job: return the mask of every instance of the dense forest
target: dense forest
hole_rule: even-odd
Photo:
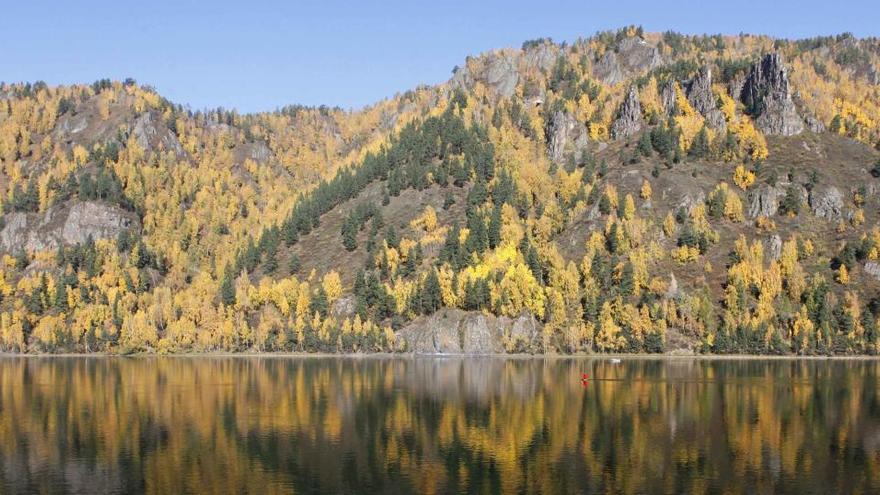
[[[0,349],[12,352],[201,352],[220,351],[401,352],[414,351],[413,330],[453,311],[499,321],[530,320],[537,330],[524,333],[498,328],[494,337],[506,353],[665,352],[791,354],[878,354],[880,341],[880,40],[840,36],[786,41],[762,36],[688,36],[629,27],[562,44],[544,38],[467,59],[445,84],[420,87],[359,110],[289,106],[273,112],[243,115],[226,109],[192,111],[131,80],[53,87],[40,82],[0,84],[0,188],[3,192],[0,240]]]

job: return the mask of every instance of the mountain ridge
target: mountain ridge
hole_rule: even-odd
[[[183,352],[220,350],[403,351],[425,348],[412,324],[439,312],[539,321],[527,338],[513,337],[509,325],[459,324],[460,349],[504,349],[509,352],[660,352],[684,345],[684,351],[825,354],[876,353],[880,348],[878,283],[873,268],[880,256],[875,169],[878,148],[880,42],[848,35],[792,41],[746,36],[686,36],[631,27],[560,45],[541,39],[468,58],[447,82],[402,93],[357,111],[291,106],[275,112],[189,111],[130,81],[51,88],[41,84],[0,85],[0,146],[4,260],[0,290],[0,347],[15,351]],[[94,230],[102,239],[89,239],[81,215],[64,224],[69,236],[42,237],[27,226],[48,224],[49,212],[84,209],[98,216],[117,208],[130,222]]]

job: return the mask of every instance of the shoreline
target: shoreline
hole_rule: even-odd
[[[809,356],[789,355],[735,354],[578,354],[530,354],[526,353],[504,354],[428,354],[406,353],[319,353],[297,352],[200,352],[163,354],[145,353],[123,354],[101,353],[18,353],[0,352],[0,359],[23,358],[109,358],[114,359],[173,358],[238,358],[305,359],[328,358],[359,359],[481,359],[563,360],[570,359],[610,360],[614,359],[635,361],[640,360],[667,360],[671,361],[725,360],[735,361],[742,360],[844,360],[861,361],[880,360],[880,355],[857,355],[835,356],[813,355]]]

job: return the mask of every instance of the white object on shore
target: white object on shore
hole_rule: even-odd
[[[618,364],[621,363],[621,359],[616,358],[612,358],[610,361],[610,363],[614,364]]]

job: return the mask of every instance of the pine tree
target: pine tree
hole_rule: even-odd
[[[317,312],[319,314],[324,318],[328,313],[329,309],[328,305],[328,301],[326,293],[323,287],[319,285],[314,294],[311,300],[310,311],[313,313]]]
[[[634,292],[634,273],[633,266],[631,262],[627,261],[624,265],[620,285],[620,290],[621,294],[625,296],[631,296]]]
[[[264,269],[265,273],[269,274],[273,274],[278,270],[277,249],[273,246],[268,249],[267,250],[264,256],[265,261],[264,265]]]
[[[497,205],[493,210],[488,227],[488,231],[487,234],[489,247],[493,249],[499,246],[501,241],[501,232],[502,224],[501,207]]]
[[[688,155],[690,158],[701,159],[706,158],[709,154],[709,142],[707,130],[705,124],[692,141],[690,149],[688,151]]]
[[[455,269],[460,268],[460,260],[461,258],[459,236],[460,238],[460,229],[456,221],[449,230],[439,258],[440,263],[447,263]]]
[[[455,204],[455,199],[451,191],[450,191],[446,193],[444,200],[443,209],[448,211],[451,206]]]
[[[779,206],[780,213],[784,215],[795,216],[799,214],[801,202],[800,194],[794,186],[789,186],[786,191],[785,195]]]
[[[63,311],[67,309],[68,303],[67,287],[61,279],[55,282],[57,287],[55,296],[54,305],[59,310]]]
[[[386,231],[385,239],[388,246],[394,248],[399,248],[399,240],[395,229],[393,225],[389,225]]]
[[[294,245],[298,240],[298,233],[294,222],[290,221],[286,221],[282,229],[283,236],[285,243],[288,247]]]
[[[465,249],[468,254],[474,253],[481,254],[485,251],[489,244],[487,232],[485,223],[482,218],[478,214],[474,214],[468,217],[468,225],[469,233],[465,243]]]
[[[254,242],[252,237],[250,237],[245,251],[244,262],[245,267],[248,272],[252,272],[258,264],[260,259],[260,254]]]
[[[290,259],[288,263],[288,269],[291,274],[295,274],[299,272],[301,268],[301,262],[299,256],[295,254],[293,254]]]
[[[840,133],[843,126],[841,116],[838,114],[836,114],[831,121],[828,128],[830,132],[835,133]]]
[[[477,180],[470,190],[467,198],[468,208],[471,209],[480,206],[487,198],[488,194],[485,181]]]
[[[343,222],[342,229],[342,237],[343,245],[347,251],[354,251],[357,247],[357,241],[356,237],[357,233],[357,226],[356,221],[351,215]]]
[[[223,277],[220,289],[220,298],[223,305],[230,306],[235,305],[236,299],[232,268],[227,264]]]
[[[645,157],[650,157],[653,151],[653,145],[652,147],[651,137],[649,132],[643,132],[641,135],[637,145],[637,149],[638,153]]]
[[[422,304],[421,303],[422,309],[425,313],[430,314],[436,311],[441,307],[442,303],[441,289],[436,270],[430,270],[430,271],[425,281],[421,294]]]

